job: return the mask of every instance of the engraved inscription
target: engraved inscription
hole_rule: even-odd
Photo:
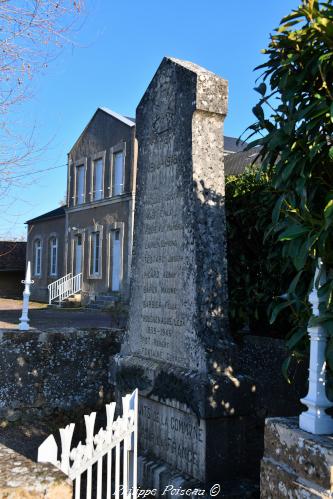
[[[206,436],[204,423],[202,420],[198,421],[196,417],[173,408],[142,397],[139,398],[139,421],[140,445],[146,450],[150,451],[158,458],[162,458],[178,470],[200,478],[204,479],[205,453],[204,454]]]
[[[142,147],[141,153],[147,166],[146,179],[142,205],[142,231],[140,235],[143,239],[142,254],[143,275],[142,291],[143,295],[139,344],[139,350],[142,355],[183,365],[188,364],[189,360],[186,356],[186,337],[185,330],[186,326],[185,313],[182,309],[183,297],[182,274],[184,269],[183,202],[183,196],[177,187],[179,183],[178,175],[180,156],[173,150],[174,144],[172,135],[162,133],[170,140],[165,140],[150,142]]]

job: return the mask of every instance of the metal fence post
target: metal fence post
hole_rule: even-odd
[[[25,331],[29,330],[29,320],[28,313],[29,305],[30,291],[30,287],[34,282],[31,278],[31,265],[29,260],[27,267],[25,280],[20,281],[25,285],[25,287],[23,293],[23,301],[22,314],[20,318],[19,330]]]

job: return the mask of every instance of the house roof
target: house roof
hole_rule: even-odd
[[[241,141],[237,138],[228,136],[224,136],[224,147],[225,153],[231,152],[234,153],[243,151],[247,145],[247,143],[243,141]]]
[[[101,110],[129,126],[135,126],[135,120],[131,119],[133,118],[126,117],[113,111],[106,107],[100,107],[97,109],[101,109]]]
[[[50,219],[60,218],[65,216],[65,210],[66,206],[62,206],[36,217],[25,222],[26,224],[30,224]]]
[[[26,260],[26,242],[10,241],[0,241],[0,271],[21,271],[25,270]]]
[[[101,111],[107,114],[120,121],[128,126],[133,127],[135,126],[135,122],[132,118],[126,117],[120,114],[113,111],[106,107],[98,107],[93,115],[71,148],[70,151],[74,150],[73,149],[80,140],[84,134],[95,117],[97,113]]]
[[[225,156],[224,161],[225,172],[225,176],[235,175],[239,175],[243,173],[246,167],[252,164],[255,160],[255,164],[259,164],[259,159],[255,159],[258,157],[259,152],[259,148],[256,148],[246,151],[237,152],[233,154],[229,154]]]

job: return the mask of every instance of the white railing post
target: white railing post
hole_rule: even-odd
[[[329,434],[333,433],[333,418],[324,412],[333,405],[328,399],[326,395],[326,367],[325,354],[327,339],[327,335],[325,329],[320,325],[308,327],[310,342],[309,381],[309,391],[305,398],[301,399],[301,402],[308,407],[307,411],[301,413],[299,420],[299,424],[300,428],[313,434]],[[309,301],[312,307],[312,313],[314,317],[319,317],[320,313],[319,308],[319,303],[318,288],[323,285],[326,281],[325,269],[322,261],[318,259],[313,288],[309,296]]]
[[[134,413],[134,429],[129,439],[130,443],[129,450],[129,471],[130,481],[129,486],[132,491],[132,498],[137,499],[137,463],[138,441],[138,388],[132,394],[129,401],[129,407]]]
[[[72,423],[63,428],[60,429],[61,445],[62,445],[61,462],[60,467],[62,471],[66,474],[68,474],[70,470],[70,456],[71,444],[75,425],[76,424]]]
[[[34,282],[31,278],[31,265],[29,260],[27,267],[25,280],[20,281],[25,285],[25,287],[23,293],[23,299],[22,314],[20,318],[19,330],[25,331],[29,330],[29,320],[28,313],[29,305],[30,291],[30,287]]]

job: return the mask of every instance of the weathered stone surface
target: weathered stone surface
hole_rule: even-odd
[[[4,499],[61,499],[72,499],[73,490],[71,480],[53,466],[52,465],[36,463],[8,448],[0,443],[0,497]]]
[[[39,416],[50,415],[52,411],[58,410],[67,411],[83,405],[92,406],[104,403],[107,398],[111,396],[110,392],[112,388],[108,379],[109,358],[120,350],[122,332],[118,330],[103,329],[97,330],[93,329],[81,330],[64,328],[56,331],[33,331],[23,332],[15,330],[0,330],[0,419],[5,418],[12,422],[28,415]]]
[[[165,58],[148,88],[137,109],[137,133],[139,148],[133,265],[132,270],[131,300],[127,352],[170,363],[183,368],[204,372],[208,371],[207,348],[229,337],[225,324],[227,295],[225,249],[223,148],[223,125],[227,104],[227,81],[191,63]]]
[[[265,457],[262,460],[261,468],[260,489],[261,498],[266,499],[281,499],[285,498],[310,499],[328,499],[332,498],[331,493],[327,490],[310,481],[306,480],[299,476],[291,469]]]
[[[238,431],[241,415],[249,412],[254,396],[250,379],[234,372],[231,366],[231,356],[235,346],[228,331],[227,314],[223,149],[223,123],[227,109],[227,81],[194,64],[165,57],[137,109],[137,135],[139,147],[134,244],[129,323],[129,330],[116,366],[112,374],[119,392],[126,392],[133,383],[140,388],[140,450],[163,460],[175,469],[204,482],[227,477],[227,473],[238,474],[239,466],[224,466],[231,448],[236,455],[234,462],[242,460],[239,451],[245,434]],[[233,418],[231,425],[237,431],[227,432],[227,420]]]
[[[261,465],[261,498],[282,498],[286,497],[307,498],[325,498],[332,497],[333,489],[332,471],[333,467],[333,437],[313,435],[299,429],[297,418],[274,418],[266,420],[265,435],[265,453]]]

